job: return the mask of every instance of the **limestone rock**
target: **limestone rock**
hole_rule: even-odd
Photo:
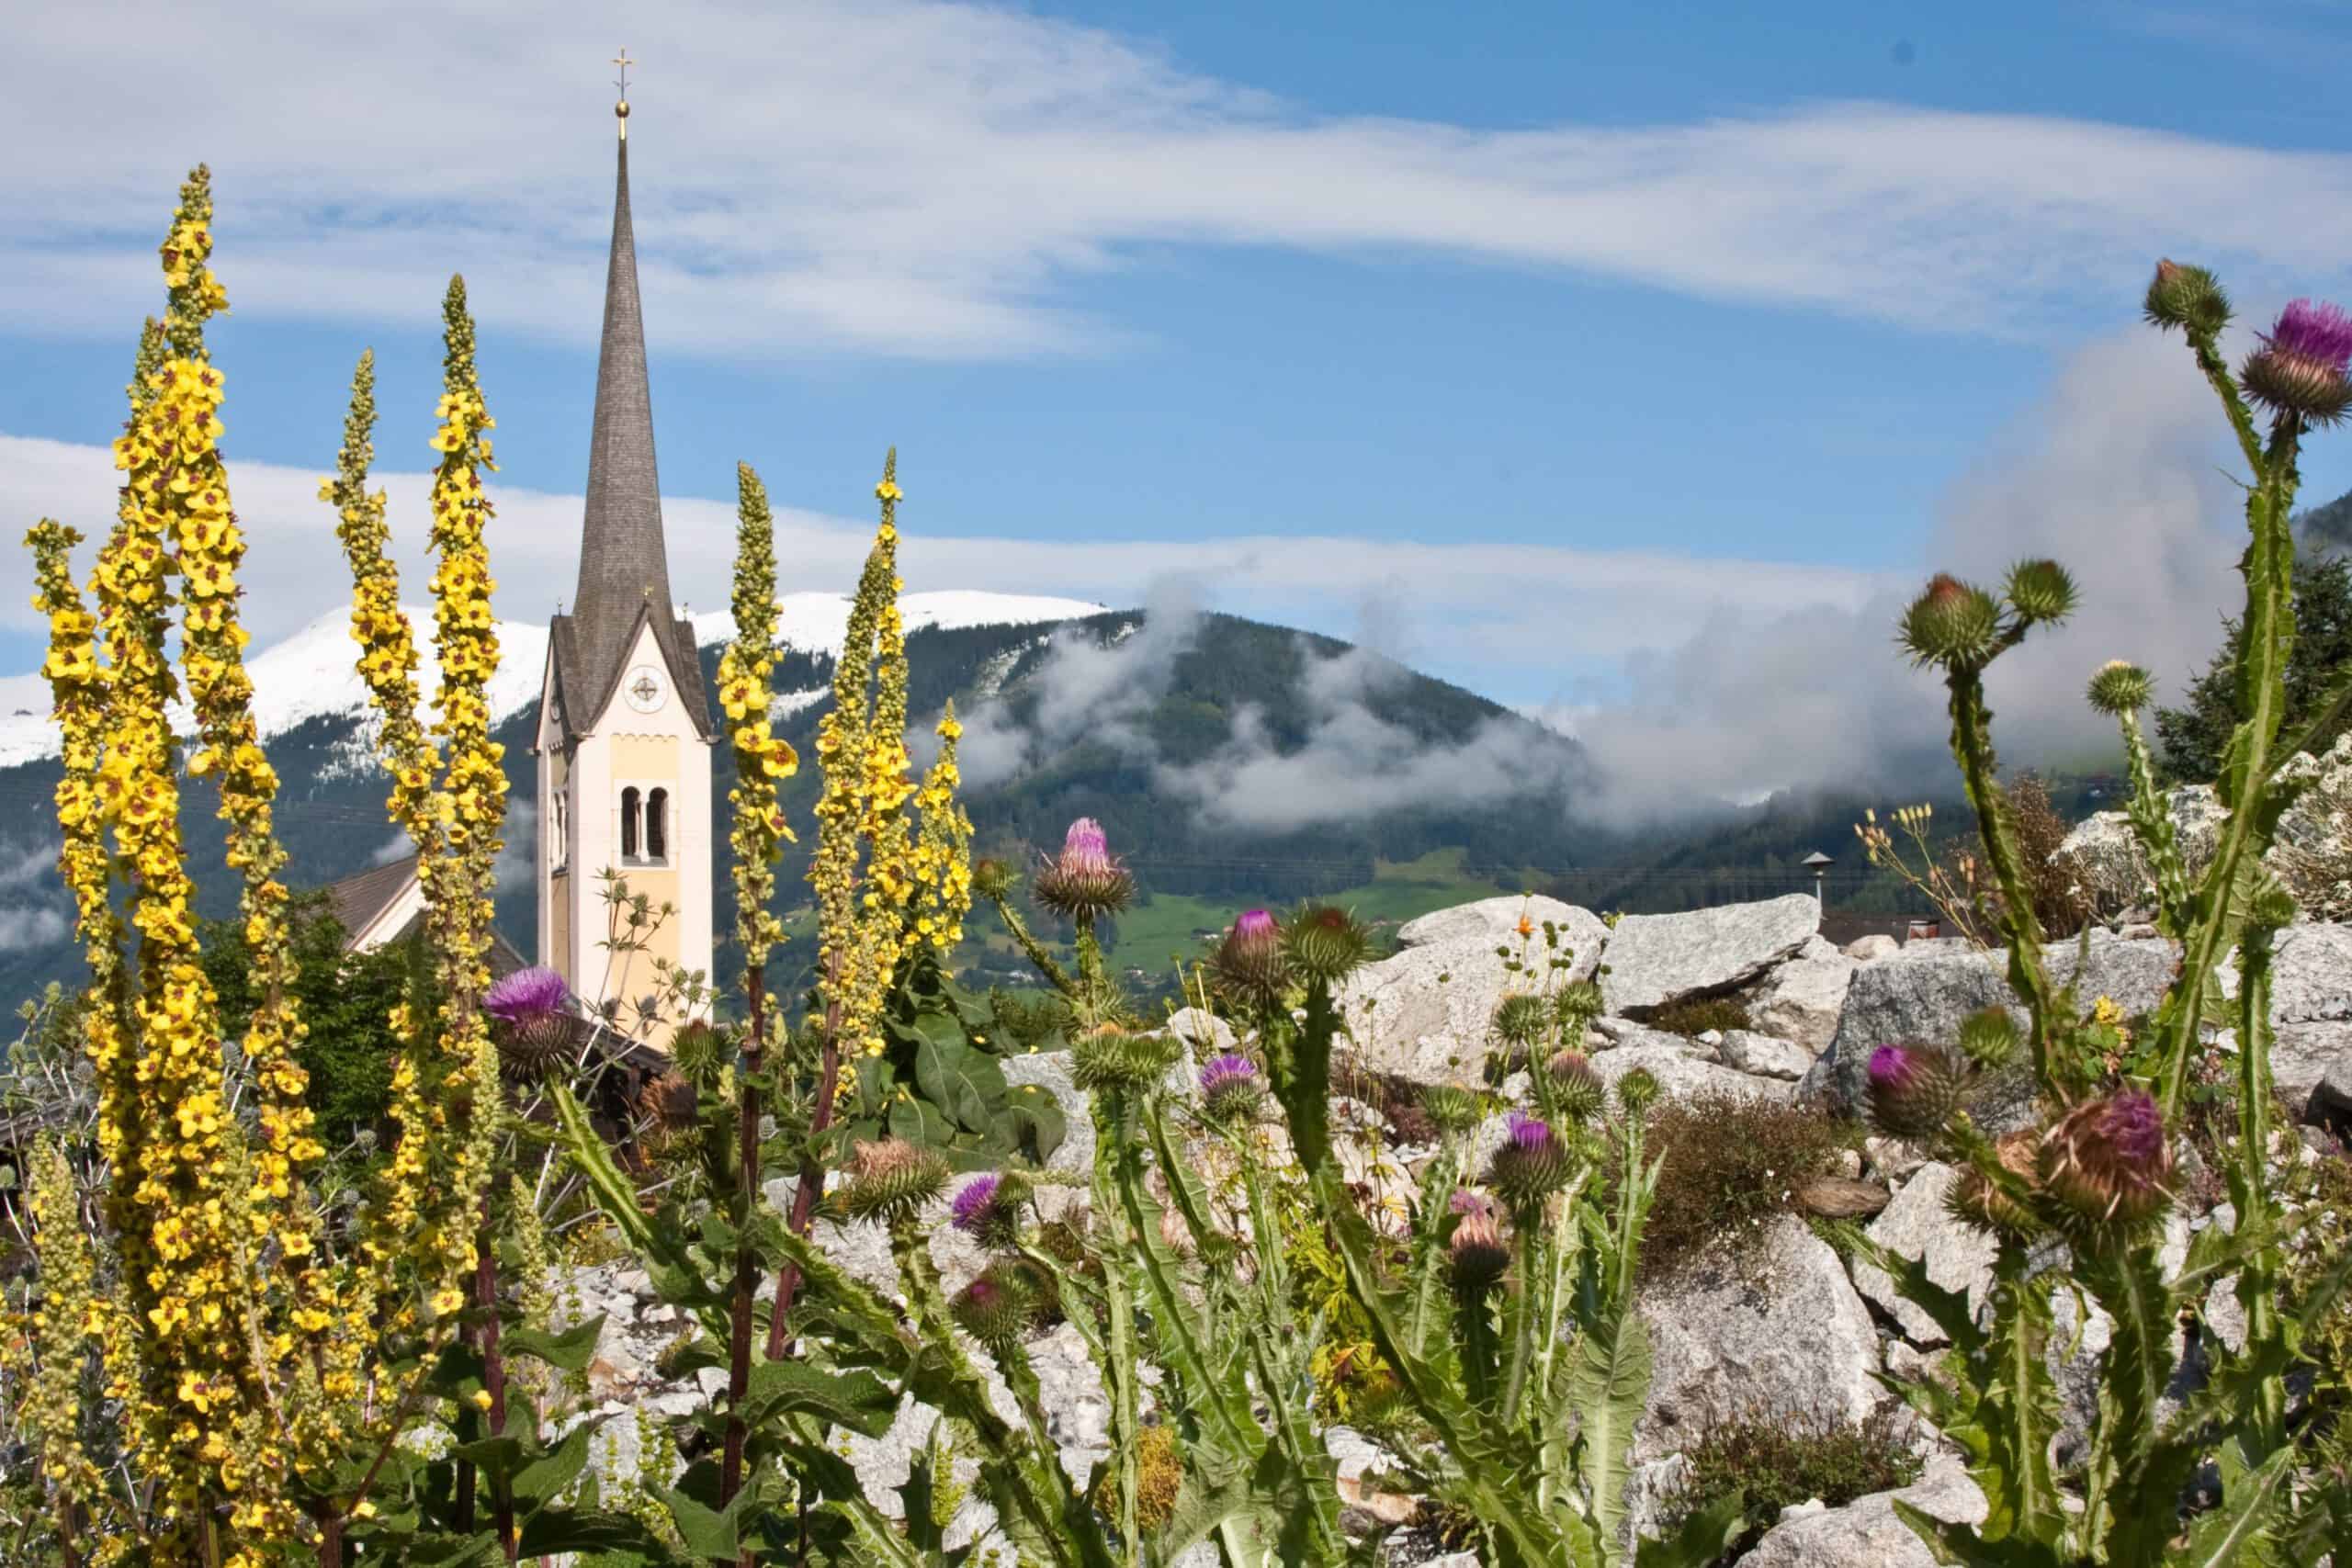
[[[1645,1068],[1657,1078],[1667,1098],[1685,1099],[1719,1091],[1746,1100],[1787,1103],[1794,1098],[1794,1084],[1785,1080],[1755,1076],[1717,1065],[1707,1059],[1701,1048],[1672,1035],[1661,1038],[1677,1042],[1671,1045],[1655,1042],[1618,1046],[1591,1057],[1596,1071],[1612,1090],[1623,1077],[1636,1067]]]
[[[1404,931],[1457,934],[1417,943],[1350,976],[1337,998],[1343,1021],[1364,1067],[1423,1083],[1476,1081],[1489,1047],[1494,1012],[1505,995],[1547,986],[1553,979],[1540,933],[1534,938],[1524,969],[1514,973],[1496,949],[1519,941],[1514,931],[1498,935],[1487,918],[1472,912],[1509,908],[1509,923],[1516,924],[1523,899],[1504,897],[1439,913],[1411,923]],[[1558,904],[1556,909],[1584,919],[1564,921],[1563,942],[1576,950],[1572,964],[1559,975],[1568,980],[1588,977],[1598,962],[1600,940],[1608,932],[1595,916]]]
[[[2352,1087],[2352,1021],[2314,1021],[2279,1024],[2276,1029],[2270,1066],[2277,1092],[2300,1114],[2316,1121],[2331,1108],[2321,1088],[2332,1078],[2340,1086]]]
[[[1603,992],[1609,1012],[1652,1009],[1681,998],[1727,990],[1757,977],[1771,965],[1795,953],[1818,932],[1819,908],[1811,894],[1794,894],[1770,900],[1666,915],[1625,916],[1610,933]]]
[[[1817,1414],[1858,1424],[1876,1407],[1883,1394],[1873,1377],[1882,1365],[1877,1331],[1836,1253],[1799,1221],[1779,1215],[1752,1256],[1702,1264],[1662,1286],[1643,1291],[1638,1306],[1652,1340],[1655,1366],[1646,1411],[1636,1430],[1634,1459],[1640,1462],[1677,1451],[1710,1426],[1743,1414]]]
[[[1951,1166],[1932,1162],[1920,1167],[1866,1230],[1871,1238],[1904,1258],[1925,1258],[1929,1280],[1945,1289],[1966,1292],[1972,1311],[1980,1310],[1991,1288],[1998,1245],[1988,1233],[1952,1219],[1946,1211],[1945,1199],[1961,1173]],[[1851,1270],[1857,1291],[1895,1318],[1906,1338],[1921,1347],[1943,1345],[1949,1338],[1924,1312],[1901,1295],[1893,1278],[1871,1264],[1856,1260]]]
[[[1166,1026],[1167,1032],[1188,1047],[1195,1066],[1217,1055],[1234,1050],[1237,1044],[1237,1036],[1231,1025],[1214,1014],[1196,1008],[1187,1008],[1171,1014]]]
[[[2006,953],[1962,949],[1857,967],[1834,1041],[1800,1086],[1800,1095],[1859,1115],[1862,1107],[1867,1056],[1878,1044],[1909,1040],[1950,1046],[1968,1015],[1990,1005],[2007,1006],[2022,1027],[2028,1017],[2006,981]],[[2076,993],[2086,1015],[2100,995],[2109,998],[2129,1014],[2149,1011],[2159,1002],[2171,981],[2178,949],[2165,941],[2126,941],[2094,931]],[[1993,1076],[1970,1107],[1981,1124],[1997,1134],[2026,1123],[2031,1087],[2012,1072]],[[2063,986],[2076,976],[2078,946],[2072,942],[2046,945],[2043,959],[2054,983]]]
[[[2274,1025],[2307,1021],[2352,1020],[2352,925],[2312,923],[2290,926],[2278,934],[2272,962],[2270,1016]]]
[[[1899,956],[1903,950],[1902,944],[1893,937],[1883,933],[1872,933],[1864,936],[1847,945],[1842,951],[1847,956],[1859,962],[1869,963]]]
[[[1935,1568],[1936,1557],[1895,1512],[1892,1501],[1896,1498],[1937,1518],[1952,1523],[1981,1523],[1987,1512],[1984,1499],[1959,1460],[1941,1456],[1930,1461],[1919,1482],[1896,1492],[1870,1495],[1844,1506],[1789,1517],[1768,1532],[1740,1562],[1742,1568]]]
[[[1522,917],[1532,923],[1531,960],[1544,962],[1548,954],[1541,933],[1546,920],[1557,928],[1562,947],[1573,950],[1576,966],[1571,975],[1579,978],[1590,974],[1609,936],[1609,928],[1591,911],[1546,897],[1501,896],[1435,911],[1405,923],[1396,933],[1400,950],[1475,942],[1489,950],[1506,942],[1516,948],[1521,940],[1518,928]]]
[[[1817,1053],[1799,1043],[1752,1031],[1736,1030],[1725,1032],[1716,1052],[1725,1066],[1750,1075],[1795,1081],[1801,1079],[1814,1063]]]
[[[2095,813],[2070,831],[2053,855],[2071,858],[2081,884],[2090,894],[2097,908],[2107,910],[2153,907],[2155,899],[2154,873],[2123,810]],[[2190,875],[2197,875],[2211,857],[2221,829],[2228,818],[2211,784],[2188,784],[2174,789],[2166,798],[2178,845]]]
[[[1818,936],[1808,941],[1798,955],[1771,971],[1758,987],[1749,1004],[1749,1016],[1757,1032],[1795,1043],[1815,1056],[1833,1041],[1857,964]]]

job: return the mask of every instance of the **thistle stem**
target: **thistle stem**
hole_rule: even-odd
[[[831,1127],[841,1068],[840,1035],[843,1011],[837,999],[827,1004],[817,1100],[810,1117],[811,1152],[805,1156],[798,1175],[787,1224],[795,1236],[806,1237],[812,1228],[815,1210],[822,1193],[825,1171],[813,1151],[814,1143]],[[765,1348],[767,1359],[781,1359],[786,1348],[787,1317],[802,1277],[797,1266],[787,1262],[780,1268]],[[837,952],[828,961],[831,989],[838,995],[840,958]]]

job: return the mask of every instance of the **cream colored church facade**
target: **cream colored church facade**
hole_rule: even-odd
[[[569,612],[552,619],[537,738],[538,956],[593,1007],[618,998],[625,1025],[656,986],[653,958],[709,973],[713,937],[712,750],[716,737],[691,624],[675,613],[667,573],[628,192],[627,105],[623,103],[614,220],[578,584]],[[606,870],[657,908],[672,907],[639,954],[612,953]],[[680,1020],[672,1016],[650,1032],[659,1043]]]

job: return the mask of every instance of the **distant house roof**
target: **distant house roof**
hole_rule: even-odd
[[[1886,935],[1899,943],[1907,941],[1915,917],[1905,915],[1860,915],[1832,911],[1824,915],[1820,924],[1820,935],[1834,945],[1843,948],[1867,935]]]
[[[405,939],[422,928],[424,902],[416,874],[418,858],[413,854],[333,882],[324,889],[330,907],[345,931],[345,952],[369,951]],[[529,961],[493,926],[488,964],[494,979],[528,966]]]

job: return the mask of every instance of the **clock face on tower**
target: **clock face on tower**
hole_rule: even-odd
[[[650,714],[658,711],[663,705],[667,693],[667,684],[661,671],[650,665],[640,665],[630,669],[623,679],[623,691],[628,704],[637,712]]]

